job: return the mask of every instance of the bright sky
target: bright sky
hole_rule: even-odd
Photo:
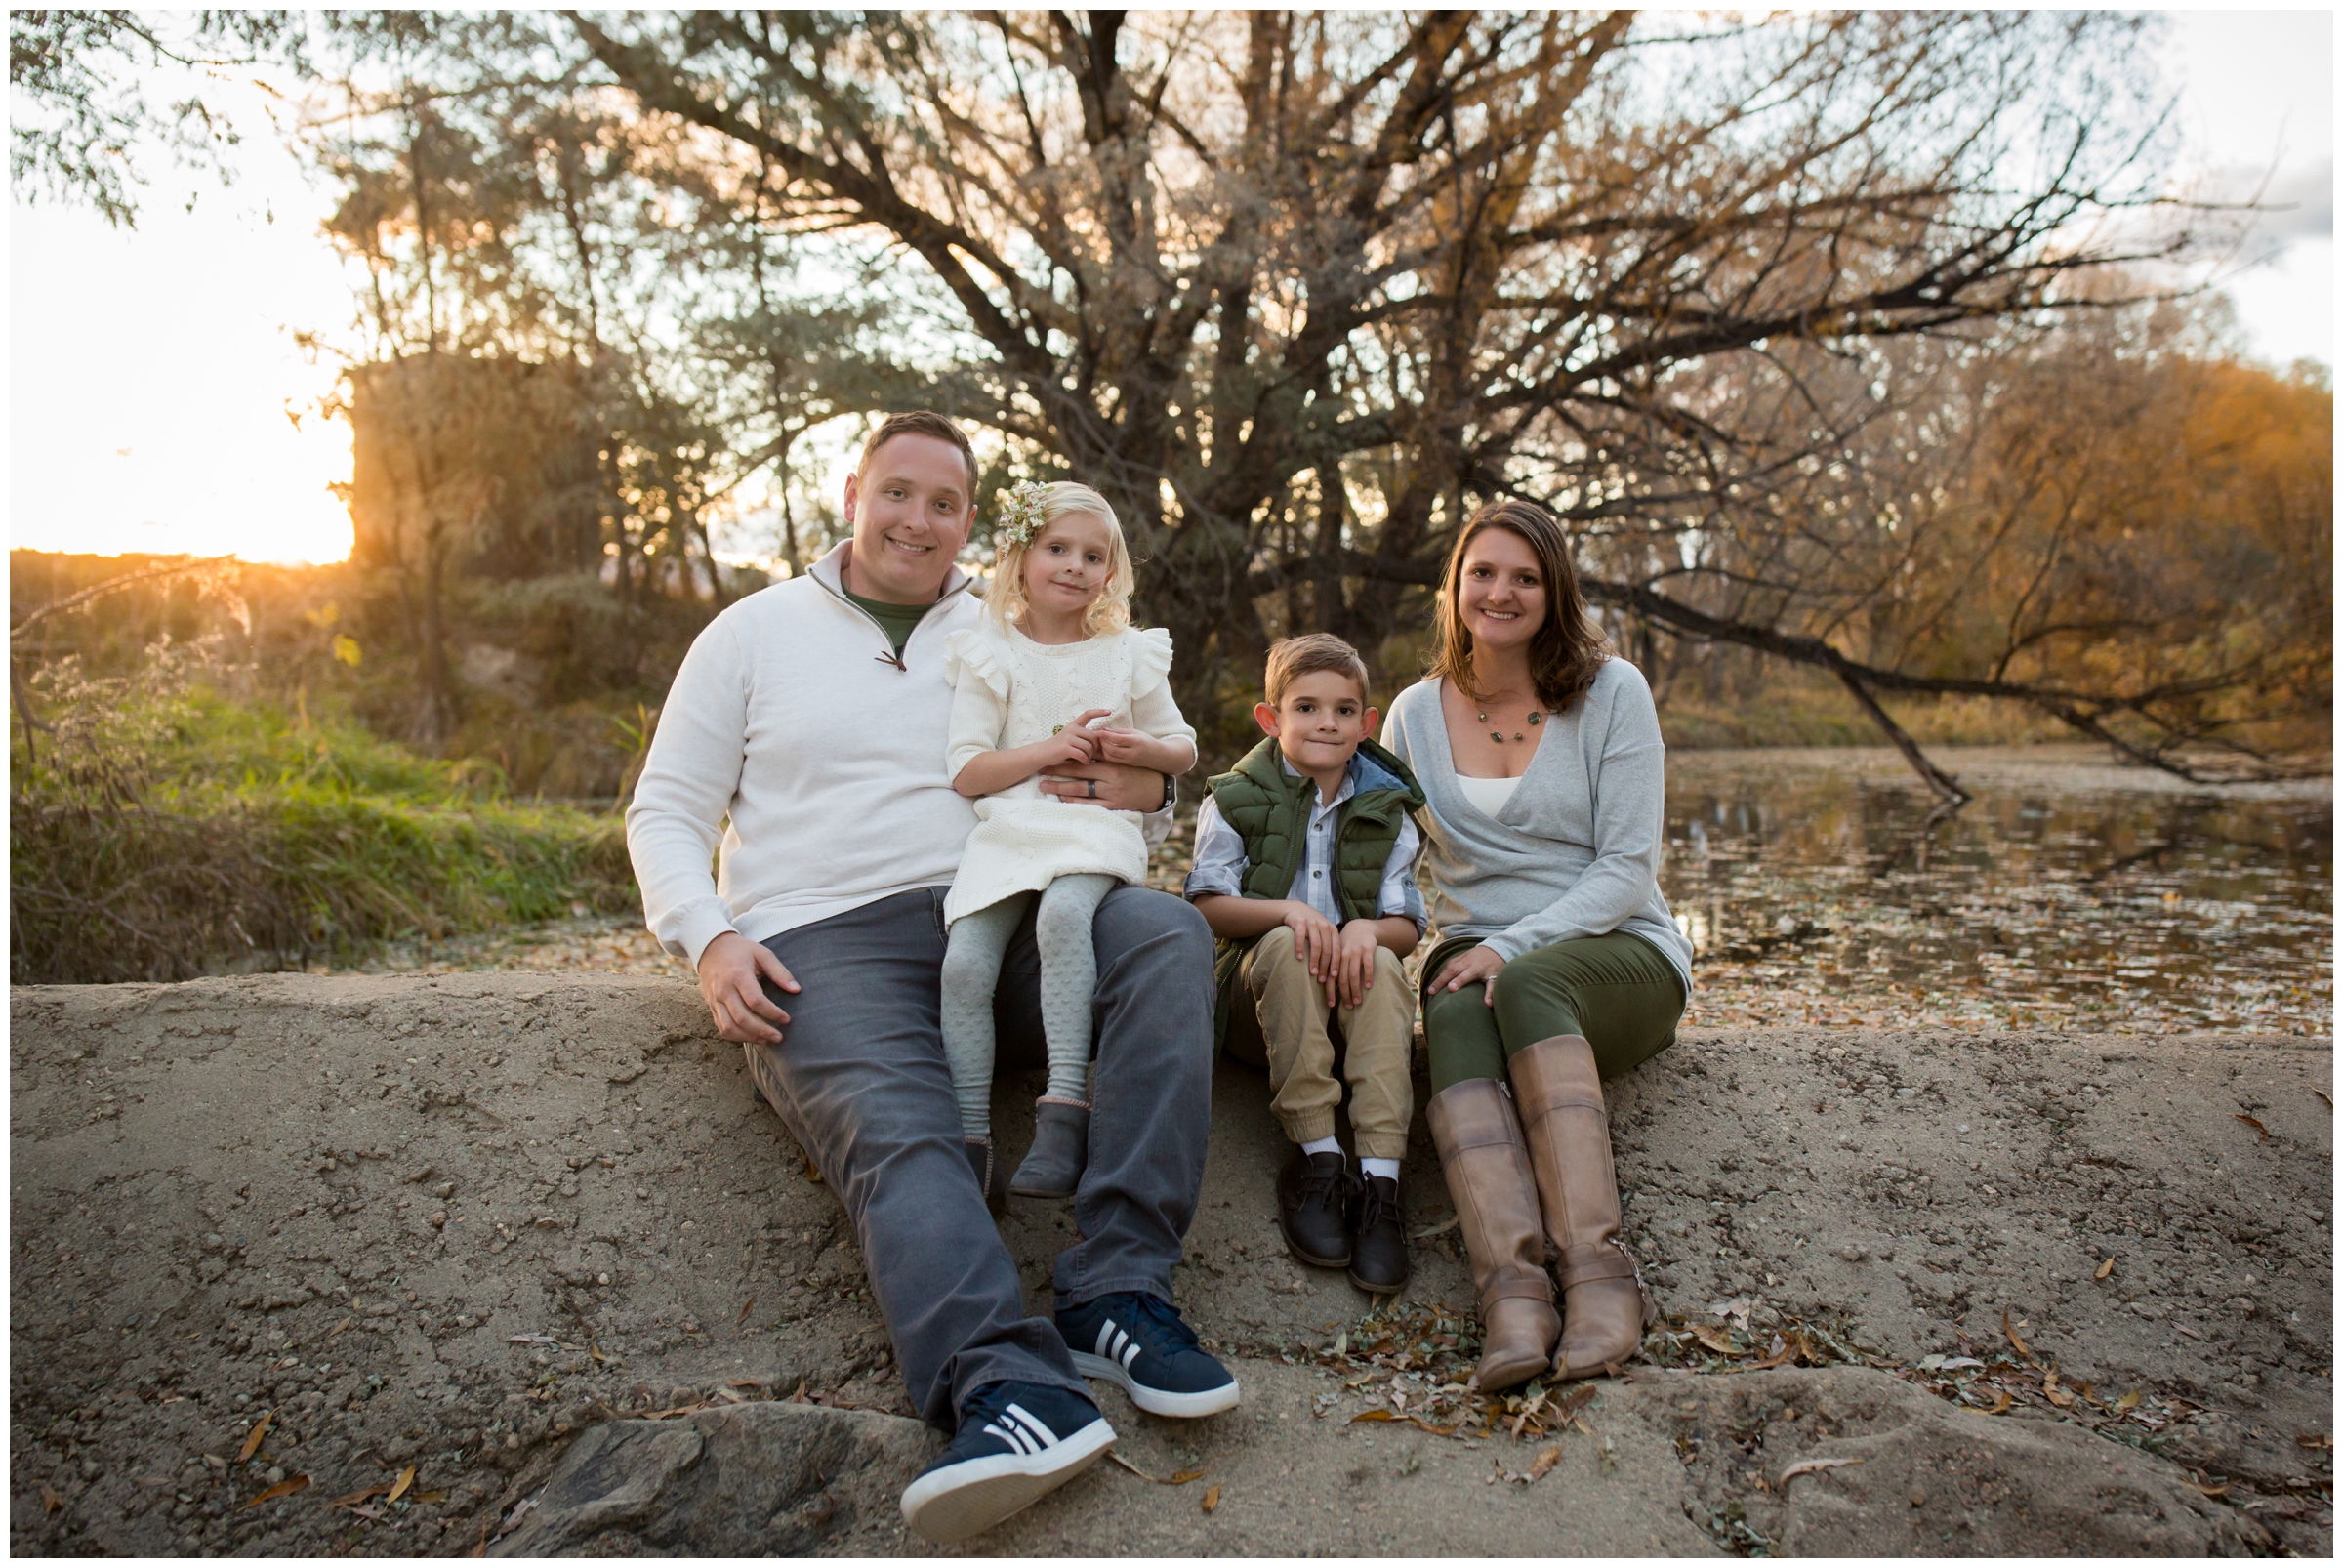
[[[339,370],[330,357],[313,363],[293,343],[297,330],[347,343],[351,298],[339,263],[315,227],[328,205],[271,133],[256,95],[228,102],[244,140],[237,185],[227,189],[152,154],[137,230],[113,230],[87,209],[12,204],[8,246],[11,546],[84,553],[185,552],[278,560],[339,560],[350,546],[349,515],[326,486],[349,476],[349,427],[316,414]],[[2232,295],[2252,352],[2269,361],[2333,360],[2333,25],[2331,12],[2176,13],[2163,63],[2181,99],[2187,164],[2242,197],[2275,166],[2266,200],[2300,200],[2296,212],[2267,220],[2216,280]]]

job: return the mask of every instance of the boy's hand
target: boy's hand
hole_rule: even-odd
[[[1340,930],[1337,971],[1340,994],[1338,1006],[1353,1010],[1362,1005],[1373,982],[1379,942],[1376,919],[1358,919],[1350,922]]]
[[[1287,902],[1283,924],[1295,932],[1296,953],[1305,963],[1313,979],[1323,986],[1329,1006],[1335,1005],[1336,993],[1336,971],[1340,935],[1336,927],[1306,903],[1295,900]]]

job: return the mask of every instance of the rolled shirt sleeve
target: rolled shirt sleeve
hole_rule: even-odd
[[[1242,880],[1249,863],[1242,839],[1217,810],[1216,802],[1209,795],[1198,809],[1195,848],[1191,870],[1182,887],[1182,895],[1190,900],[1209,894],[1242,897]]]
[[[1414,864],[1420,846],[1420,835],[1413,820],[1403,819],[1398,837],[1384,866],[1378,894],[1377,917],[1403,916],[1413,921],[1419,938],[1428,927],[1426,905],[1414,877]]]

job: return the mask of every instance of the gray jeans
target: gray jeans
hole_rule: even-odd
[[[1005,1379],[1084,1390],[1052,1322],[1026,1314],[1017,1269],[988,1212],[966,1156],[939,1022],[939,977],[946,945],[942,887],[901,893],[767,940],[802,986],[796,997],[767,993],[793,1016],[782,1045],[745,1047],[754,1082],[847,1209],[913,1403],[929,1423],[950,1431],[961,1402],[978,1385]],[[1076,1242],[1055,1259],[1058,1307],[1125,1291],[1171,1299],[1171,1273],[1198,1201],[1209,1135],[1213,1000],[1213,941],[1201,917],[1183,899],[1126,886],[1107,895],[1095,915],[1097,1070],[1089,1161],[1075,1199]],[[1030,916],[1009,943],[996,999],[1000,1061],[1005,1068],[1045,1064],[1037,947]]]

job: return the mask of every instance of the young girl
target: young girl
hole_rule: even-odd
[[[1080,483],[1025,484],[1008,492],[995,536],[999,552],[983,624],[948,639],[944,669],[955,689],[946,765],[958,792],[974,800],[978,819],[944,908],[950,935],[942,974],[942,1029],[971,1162],[995,1209],[1003,1201],[988,1114],[995,1057],[994,996],[1005,948],[1035,897],[1048,1090],[1037,1103],[1035,1142],[1007,1187],[1020,1197],[1071,1196],[1086,1164],[1089,1111],[1088,1089],[1095,971],[1091,928],[1098,902],[1119,883],[1142,883],[1148,858],[1138,816],[1046,794],[1038,775],[1104,759],[1177,775],[1195,764],[1194,735],[1170,693],[1171,636],[1129,626],[1133,572],[1119,523],[1103,496]]]

